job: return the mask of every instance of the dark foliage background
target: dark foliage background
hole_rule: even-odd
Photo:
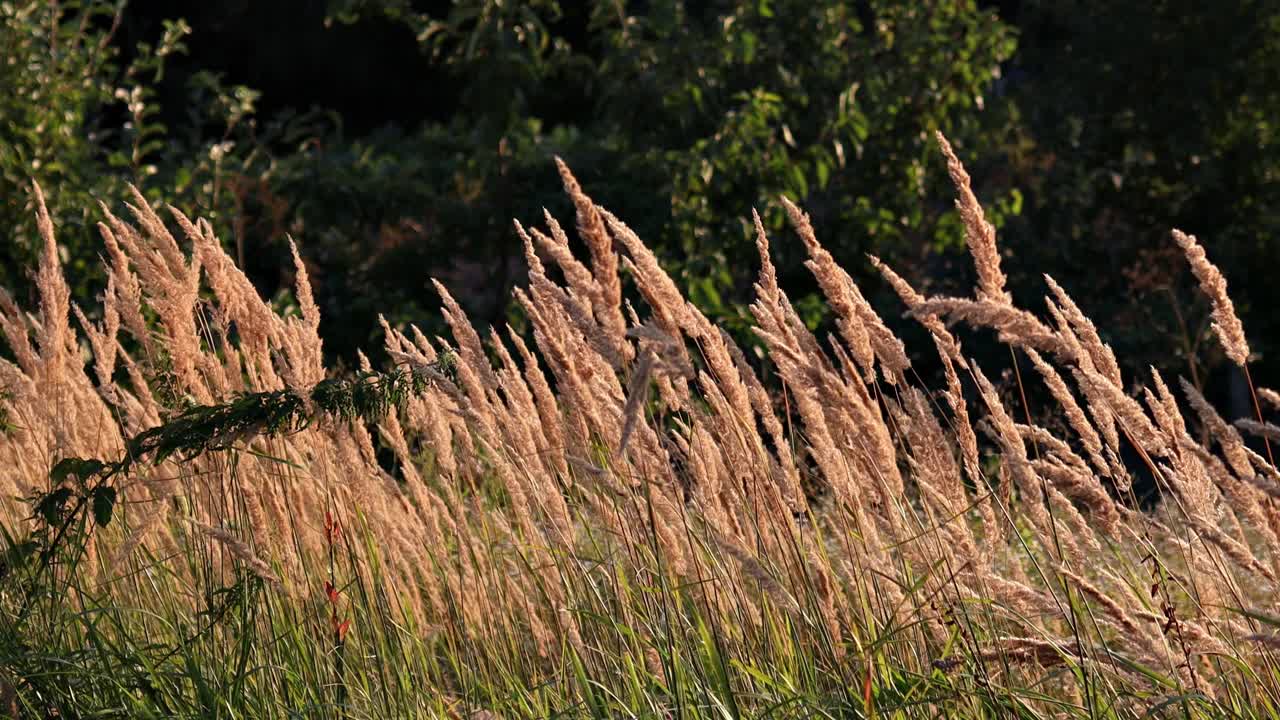
[[[286,233],[298,239],[323,306],[327,352],[343,362],[379,344],[377,316],[430,326],[436,303],[427,278],[445,280],[480,324],[520,320],[506,301],[523,265],[510,220],[539,222],[542,207],[569,219],[551,157],[562,155],[592,195],[630,223],[658,252],[696,303],[740,333],[757,263],[748,230],[750,208],[761,208],[772,231],[785,283],[815,326],[824,313],[775,199],[782,193],[811,212],[824,242],[891,317],[898,306],[872,273],[865,253],[879,254],[924,290],[966,293],[972,279],[933,130],[945,131],[965,160],[1000,232],[1013,291],[1025,300],[1039,295],[1047,270],[1095,317],[1130,368],[1140,374],[1149,365],[1228,388],[1240,386],[1208,337],[1207,311],[1167,233],[1172,226],[1197,234],[1227,275],[1257,355],[1256,379],[1275,385],[1278,286],[1271,276],[1280,216],[1275,118],[1280,117],[1280,8],[1273,2],[965,0],[507,1],[238,0],[216,3],[6,0],[0,6],[0,285],[27,300],[35,231],[26,182],[35,177],[50,196],[76,298],[85,304],[100,290],[96,200],[119,203],[125,181],[139,184],[148,195],[210,218],[263,293],[290,303]]]

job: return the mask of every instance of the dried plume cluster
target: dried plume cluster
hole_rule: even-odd
[[[896,628],[913,649],[894,656],[925,671],[1001,661],[997,672],[1042,672],[1046,667],[1090,665],[1116,682],[1146,683],[1139,668],[1152,668],[1210,695],[1235,672],[1216,660],[1230,656],[1246,668],[1269,668],[1278,639],[1246,613],[1280,614],[1276,591],[1280,565],[1280,480],[1274,466],[1190,386],[1152,375],[1136,392],[1092,322],[1050,277],[1042,314],[1017,307],[1007,289],[994,233],[951,146],[939,135],[978,273],[974,297],[924,297],[877,259],[872,261],[936,344],[946,386],[923,388],[900,341],[828,251],[800,207],[782,201],[834,318],[834,335],[815,337],[779,286],[761,221],[754,218],[761,266],[751,311],[769,374],[687,299],[628,225],[591,200],[562,163],[559,168],[588,257],[576,257],[566,230],[548,213],[542,229],[514,225],[529,264],[529,283],[514,293],[529,320],[529,339],[507,327],[479,333],[438,282],[452,340],[384,324],[387,352],[397,366],[428,367],[456,355],[456,374],[440,375],[376,422],[328,417],[280,436],[246,431],[214,451],[138,464],[120,479],[124,521],[93,544],[95,567],[107,575],[198,543],[227,566],[245,567],[298,596],[309,592],[311,559],[323,556],[335,522],[370,534],[401,612],[421,626],[475,639],[496,638],[541,659],[576,652],[587,664],[617,662],[604,648],[631,648],[659,675],[662,663],[643,637],[616,637],[590,613],[618,613],[630,627],[654,629],[660,608],[607,601],[620,582],[658,587],[725,623],[725,644],[748,644],[784,626],[826,663],[858,661],[882,628]],[[51,225],[37,188],[35,198],[45,250],[38,271],[39,307],[30,315],[0,294],[0,324],[13,361],[0,359],[0,407],[9,421],[0,445],[0,489],[10,499],[49,489],[49,469],[61,456],[119,458],[129,438],[163,424],[184,407],[215,405],[247,393],[311,389],[326,378],[316,305],[296,249],[298,314],[285,317],[262,300],[208,225],[169,207],[166,221],[135,192],[127,220],[102,207],[107,285],[96,323],[68,300]],[[1056,403],[1065,433],[1032,424],[1027,410],[1007,402],[950,330],[956,322],[994,331]],[[1249,350],[1220,275],[1192,236],[1173,232],[1213,305],[1215,329],[1230,359],[1244,366]],[[1131,484],[1139,470],[1153,478],[1161,497],[1155,509],[1139,510]],[[8,499],[0,509],[11,528],[23,524],[30,508]],[[1240,427],[1266,438],[1280,431],[1258,421]],[[624,300],[624,277],[644,300],[639,308]]]

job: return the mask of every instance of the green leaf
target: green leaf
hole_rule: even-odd
[[[72,496],[71,488],[61,487],[43,496],[36,505],[35,512],[40,517],[49,525],[55,525],[60,521],[65,510],[66,503]]]
[[[50,479],[55,484],[65,481],[67,477],[73,476],[83,481],[99,473],[106,466],[103,462],[93,459],[85,459],[69,457],[59,461],[50,471]]]
[[[16,569],[23,567],[27,562],[38,551],[39,547],[33,540],[25,540],[14,543],[10,538],[5,539],[10,543],[4,554],[3,561],[0,565],[0,578]]]
[[[110,524],[117,498],[117,490],[113,487],[101,486],[94,489],[92,493],[92,505],[95,522],[100,526],[105,527]]]

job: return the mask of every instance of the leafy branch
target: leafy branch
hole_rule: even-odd
[[[49,567],[59,546],[78,524],[87,532],[90,517],[94,525],[104,527],[111,523],[119,492],[111,480],[127,473],[139,462],[159,463],[170,457],[188,460],[256,436],[277,436],[302,431],[323,415],[346,421],[376,421],[402,405],[409,396],[422,394],[434,380],[453,380],[457,358],[448,352],[430,365],[403,366],[387,373],[363,372],[349,378],[324,380],[304,394],[293,389],[245,394],[223,404],[191,407],[161,425],[136,434],[127,441],[124,455],[117,461],[64,457],[50,471],[50,490],[30,497],[37,526],[25,541],[11,543],[0,578],[39,551],[39,568]]]

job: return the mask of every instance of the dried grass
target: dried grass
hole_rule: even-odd
[[[1193,664],[1231,644],[1276,642],[1204,598],[1226,598],[1252,612],[1280,613],[1275,586],[1277,473],[1189,386],[1189,403],[1223,456],[1193,440],[1176,403],[1158,375],[1143,405],[1126,392],[1119,364],[1093,325],[1060,287],[1048,279],[1050,324],[1011,303],[994,238],[958,157],[940,136],[979,279],[976,298],[924,298],[877,259],[873,263],[933,338],[945,368],[944,408],[910,377],[906,350],[851,278],[820,245],[804,211],[783,201],[840,331],[827,350],[802,322],[778,282],[763,225],[754,218],[762,267],[751,312],[773,376],[762,376],[735,341],[688,303],[634,231],[587,196],[564,164],[558,163],[591,264],[574,259],[566,231],[548,214],[546,232],[515,226],[530,264],[530,284],[515,293],[530,322],[529,337],[491,332],[487,344],[443,285],[436,283],[453,341],[385,325],[387,353],[398,363],[421,367],[455,356],[457,363],[378,421],[329,419],[278,436],[246,431],[217,451],[137,466],[122,488],[130,501],[104,573],[118,572],[142,551],[205,543],[262,577],[297,591],[308,583],[307,563],[328,551],[330,514],[376,539],[358,557],[377,551],[405,613],[427,626],[460,628],[474,637],[521,637],[544,658],[600,639],[574,608],[591,602],[589,556],[611,577],[652,585],[678,584],[697,605],[725,617],[729,643],[763,637],[773,612],[795,620],[794,633],[840,657],[855,650],[868,622],[891,624],[918,612],[921,668],[955,628],[947,619],[980,598],[994,625],[971,659],[1040,666],[1094,662],[1088,640],[1137,658],[1168,658],[1170,645],[1149,605],[1112,568],[1138,576],[1153,558],[1195,593],[1171,594]],[[48,486],[48,470],[60,456],[119,458],[131,436],[165,424],[183,405],[224,403],[244,393],[309,390],[325,379],[318,315],[303,260],[292,242],[300,316],[285,316],[256,293],[205,222],[172,213],[186,236],[184,248],[136,191],[128,223],[103,209],[108,283],[100,309],[71,308],[43,198],[34,190],[45,248],[37,275],[41,304],[31,316],[0,294],[0,327],[14,360],[0,360],[0,407],[15,427],[0,445],[4,494],[15,497]],[[1072,434],[1023,424],[942,320],[990,328],[1029,356]],[[1232,361],[1244,365],[1249,350],[1220,276],[1191,236],[1175,233],[1212,303],[1216,330]],[[1144,513],[1129,496],[1121,442],[1135,447],[1164,490],[1158,508]],[[649,317],[624,302],[620,267],[630,270]],[[10,527],[30,522],[25,507],[9,501],[0,510]],[[1087,628],[1070,608],[1073,601],[1093,608],[1099,619]],[[538,250],[563,270],[564,287],[546,275]],[[1243,430],[1275,439],[1276,426],[1243,421]],[[994,441],[984,459],[970,414]],[[981,411],[965,404],[965,384],[977,386]],[[391,450],[393,476],[378,455],[379,445]]]

